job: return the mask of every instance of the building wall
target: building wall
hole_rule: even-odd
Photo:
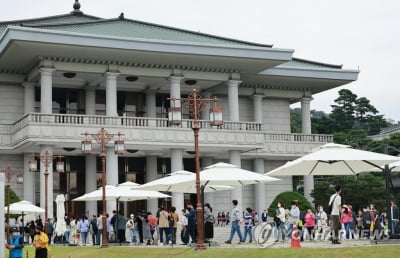
[[[271,99],[265,98],[262,103],[263,103],[263,127],[264,131],[268,132],[291,133],[290,124],[290,104],[288,100],[275,99]]]
[[[24,91],[23,87],[12,85],[6,85],[2,84],[4,85],[0,85],[0,124],[11,124],[15,122],[19,118],[23,115],[24,107]]]

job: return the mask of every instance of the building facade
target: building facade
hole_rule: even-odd
[[[101,186],[100,146],[93,142],[94,154],[85,156],[80,151],[84,132],[95,133],[103,127],[110,133],[122,132],[127,152],[119,156],[114,153],[114,147],[111,143],[106,146],[106,183],[113,185],[129,180],[142,184],[177,170],[194,171],[192,120],[187,108],[180,102],[172,104],[181,108],[183,121],[178,125],[169,124],[168,109],[172,106],[169,97],[186,97],[195,87],[203,97],[219,97],[218,107],[223,108],[223,126],[211,127],[208,117],[209,106],[201,113],[200,152],[202,167],[221,161],[228,162],[262,174],[288,161],[304,155],[313,148],[333,140],[331,135],[311,134],[310,104],[315,94],[349,83],[357,79],[358,71],[344,69],[340,66],[305,60],[293,57],[294,50],[277,48],[267,45],[220,37],[128,19],[121,14],[117,19],[106,19],[84,14],[77,0],[72,12],[62,15],[15,21],[0,22],[0,168],[9,164],[14,168],[23,170],[24,185],[13,183],[12,187],[21,198],[44,206],[44,166],[40,165],[40,173],[29,172],[29,162],[32,153],[48,153],[64,156],[66,172],[60,174],[55,172],[55,165],[49,167],[49,218],[54,214],[53,201],[58,193],[66,193],[68,201]],[[260,211],[267,207],[278,193],[292,189],[292,178],[283,178],[277,183],[246,186],[230,191],[210,193],[204,197],[217,210],[230,210],[230,199],[237,199],[245,206]],[[299,134],[290,133],[290,104],[301,101],[303,133]],[[68,202],[67,210],[76,214],[95,214],[99,212],[97,202]],[[154,212],[159,204],[157,200],[125,205],[126,210],[145,208]],[[173,193],[172,204],[180,209],[191,196],[183,193]],[[306,195],[313,189],[312,176],[304,179]],[[108,212],[115,206],[114,202],[108,202]]]

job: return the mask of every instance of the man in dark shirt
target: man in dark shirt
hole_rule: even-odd
[[[188,212],[186,215],[186,216],[188,220],[188,228],[186,232],[187,235],[186,239],[188,239],[189,234],[192,240],[192,244],[196,242],[196,233],[195,229],[196,221],[196,212],[194,208],[193,207],[192,203],[188,202],[190,203],[187,203],[187,208]]]

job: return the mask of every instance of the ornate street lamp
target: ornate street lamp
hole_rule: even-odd
[[[45,223],[45,229],[44,227],[45,232],[47,232],[48,226],[48,178],[49,174],[48,169],[51,164],[52,164],[53,160],[53,159],[57,158],[59,159],[56,163],[56,172],[61,173],[65,172],[64,171],[64,162],[60,159],[64,156],[57,155],[53,155],[48,152],[48,150],[45,150],[44,155],[36,154],[33,153],[31,156],[32,158],[29,162],[29,171],[32,172],[37,172],[37,162],[36,158],[39,158],[40,162],[44,165],[45,170],[44,174],[45,178],[45,219],[44,217]]]
[[[102,207],[103,211],[102,220],[102,243],[101,248],[108,247],[107,231],[106,214],[106,193],[105,189],[106,183],[106,158],[105,145],[114,137],[118,135],[119,139],[115,141],[114,149],[116,154],[122,154],[125,152],[124,145],[124,141],[119,138],[125,134],[118,133],[114,134],[108,133],[104,128],[100,128],[102,129],[96,133],[90,133],[86,132],[81,134],[85,136],[85,140],[82,141],[81,149],[84,154],[92,154],[92,145],[91,140],[88,140],[88,136],[92,138],[101,146],[101,151],[100,155],[102,164]]]
[[[206,249],[204,242],[204,218],[203,209],[201,201],[202,200],[200,182],[200,162],[199,143],[198,139],[200,127],[198,120],[200,112],[204,109],[207,103],[212,102],[216,103],[219,99],[215,98],[211,99],[202,99],[194,88],[192,92],[187,98],[177,98],[173,97],[167,99],[173,101],[179,100],[183,102],[188,108],[191,115],[193,119],[192,129],[194,133],[195,156],[196,188],[196,211],[197,233],[197,249],[200,250]],[[222,109],[215,106],[210,110],[210,123],[212,126],[221,125],[223,124],[222,117]]]
[[[10,236],[10,224],[9,219],[10,199],[10,195],[11,179],[14,174],[17,176],[17,184],[22,184],[23,182],[23,177],[19,170],[13,170],[9,164],[8,167],[4,169],[0,169],[0,172],[3,172],[5,175],[7,182],[6,187],[7,185],[7,212],[6,216],[7,232],[7,238],[6,240],[7,242]]]

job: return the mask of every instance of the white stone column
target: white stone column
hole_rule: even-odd
[[[50,162],[49,161],[48,172],[48,177],[47,196],[48,208],[47,217],[49,218],[53,218],[53,213],[54,215],[53,208],[53,164],[54,160]],[[45,171],[46,167],[45,167],[43,162],[40,161],[40,207],[44,209],[45,207]],[[43,146],[40,146],[40,155],[43,157],[45,154],[46,149],[48,152],[48,156],[53,155],[53,150],[52,146],[45,145],[41,145]]]
[[[229,117],[230,121],[239,121],[239,102],[238,87],[241,82],[242,81],[234,80],[229,80],[227,84],[228,88],[228,93],[229,113]]]
[[[86,86],[85,89],[85,114],[88,115],[96,115],[96,105],[95,107],[96,101],[96,87],[94,86]]]
[[[240,210],[242,210],[243,204],[242,191],[242,187],[236,187],[235,189],[231,190],[231,200],[238,200],[238,206]],[[240,151],[236,150],[231,150],[230,149],[229,154],[230,163],[239,167],[241,167],[241,162]]]
[[[180,171],[178,170],[183,170],[183,150],[181,149],[171,149],[171,172]],[[179,211],[183,209],[184,207],[184,193],[172,193],[172,206],[176,207],[176,210]]]
[[[51,114],[52,112],[52,74],[55,70],[56,69],[48,68],[40,68],[39,70],[41,74],[41,84],[40,82],[41,90],[41,113]]]
[[[0,225],[0,232],[2,232],[0,235],[0,251],[1,257],[4,257],[5,250],[4,249],[4,243],[6,243],[5,238],[5,233],[4,235],[5,229],[5,223],[3,223],[5,221],[5,214],[3,206],[4,208],[5,206],[5,194],[4,196],[5,190],[5,177],[4,173],[0,173],[0,207],[2,207],[0,210],[0,220],[2,223],[1,222]]]
[[[209,113],[211,105],[210,102],[207,102],[203,110],[200,115],[200,120],[204,120],[208,121],[210,120],[209,116],[210,112]],[[209,91],[205,91],[201,93],[202,98],[205,99],[210,99],[211,97],[211,93]]]
[[[94,155],[86,155],[85,158],[85,192],[87,193],[96,190],[97,186],[97,179],[96,174],[97,170],[96,165],[96,156]],[[97,201],[86,201],[86,212],[90,217],[94,214],[98,214],[97,211]]]
[[[310,134],[312,133],[311,128],[311,122],[310,105],[312,98],[310,97],[303,97],[301,101],[302,126],[302,133],[305,134]],[[314,183],[313,176],[304,176],[304,195],[309,202],[312,203],[314,199],[310,195],[312,191],[314,188]]]
[[[261,183],[259,183],[255,185],[255,194],[254,198],[255,202],[255,210],[259,213],[257,214],[261,215],[262,211],[268,207],[266,207],[265,194],[265,184]],[[258,159],[254,159],[254,171],[261,174],[265,174],[264,163],[264,159],[260,158],[256,158]]]
[[[119,184],[118,177],[118,156],[114,151],[114,147],[109,147],[106,147],[106,184],[109,185],[117,186],[118,182]],[[107,212],[108,214],[112,214],[112,210],[116,210],[116,200],[108,200],[107,203]]]
[[[146,183],[154,180],[157,179],[157,157],[155,156],[146,156]],[[147,210],[151,212],[154,216],[156,214],[158,207],[158,199],[154,199],[150,200],[147,200]]]
[[[119,74],[120,73],[111,72],[107,72],[105,73],[106,79],[106,116],[116,116],[118,115],[117,110],[117,78]]]
[[[146,117],[156,118],[156,91],[151,89],[147,89],[149,90],[146,90]]]
[[[181,96],[181,81],[183,78],[184,77],[172,76],[169,78],[170,82],[170,95],[171,99],[173,97],[180,98]],[[171,100],[170,103],[170,107],[181,107],[181,101],[178,100],[174,101]]]
[[[251,98],[253,101],[253,106],[254,118],[254,122],[262,123],[262,99],[266,96],[262,95],[258,95],[256,94],[251,97]]]
[[[24,88],[24,111],[25,115],[27,113],[34,112],[35,110],[35,90],[34,83],[29,82],[25,82],[22,84]]]
[[[31,172],[29,170],[29,161],[32,159],[31,154],[25,153],[24,156],[24,165],[23,163],[24,169],[23,176],[24,180],[23,195],[24,200],[26,200],[32,202],[32,204],[36,205],[35,195],[35,182],[36,184],[35,175],[37,173]]]
[[[209,192],[204,194],[204,203],[210,203],[210,204],[213,208],[214,202],[214,194],[213,192]],[[213,164],[213,159],[209,157],[205,157],[201,159],[201,165],[203,171],[204,169],[204,168]]]

